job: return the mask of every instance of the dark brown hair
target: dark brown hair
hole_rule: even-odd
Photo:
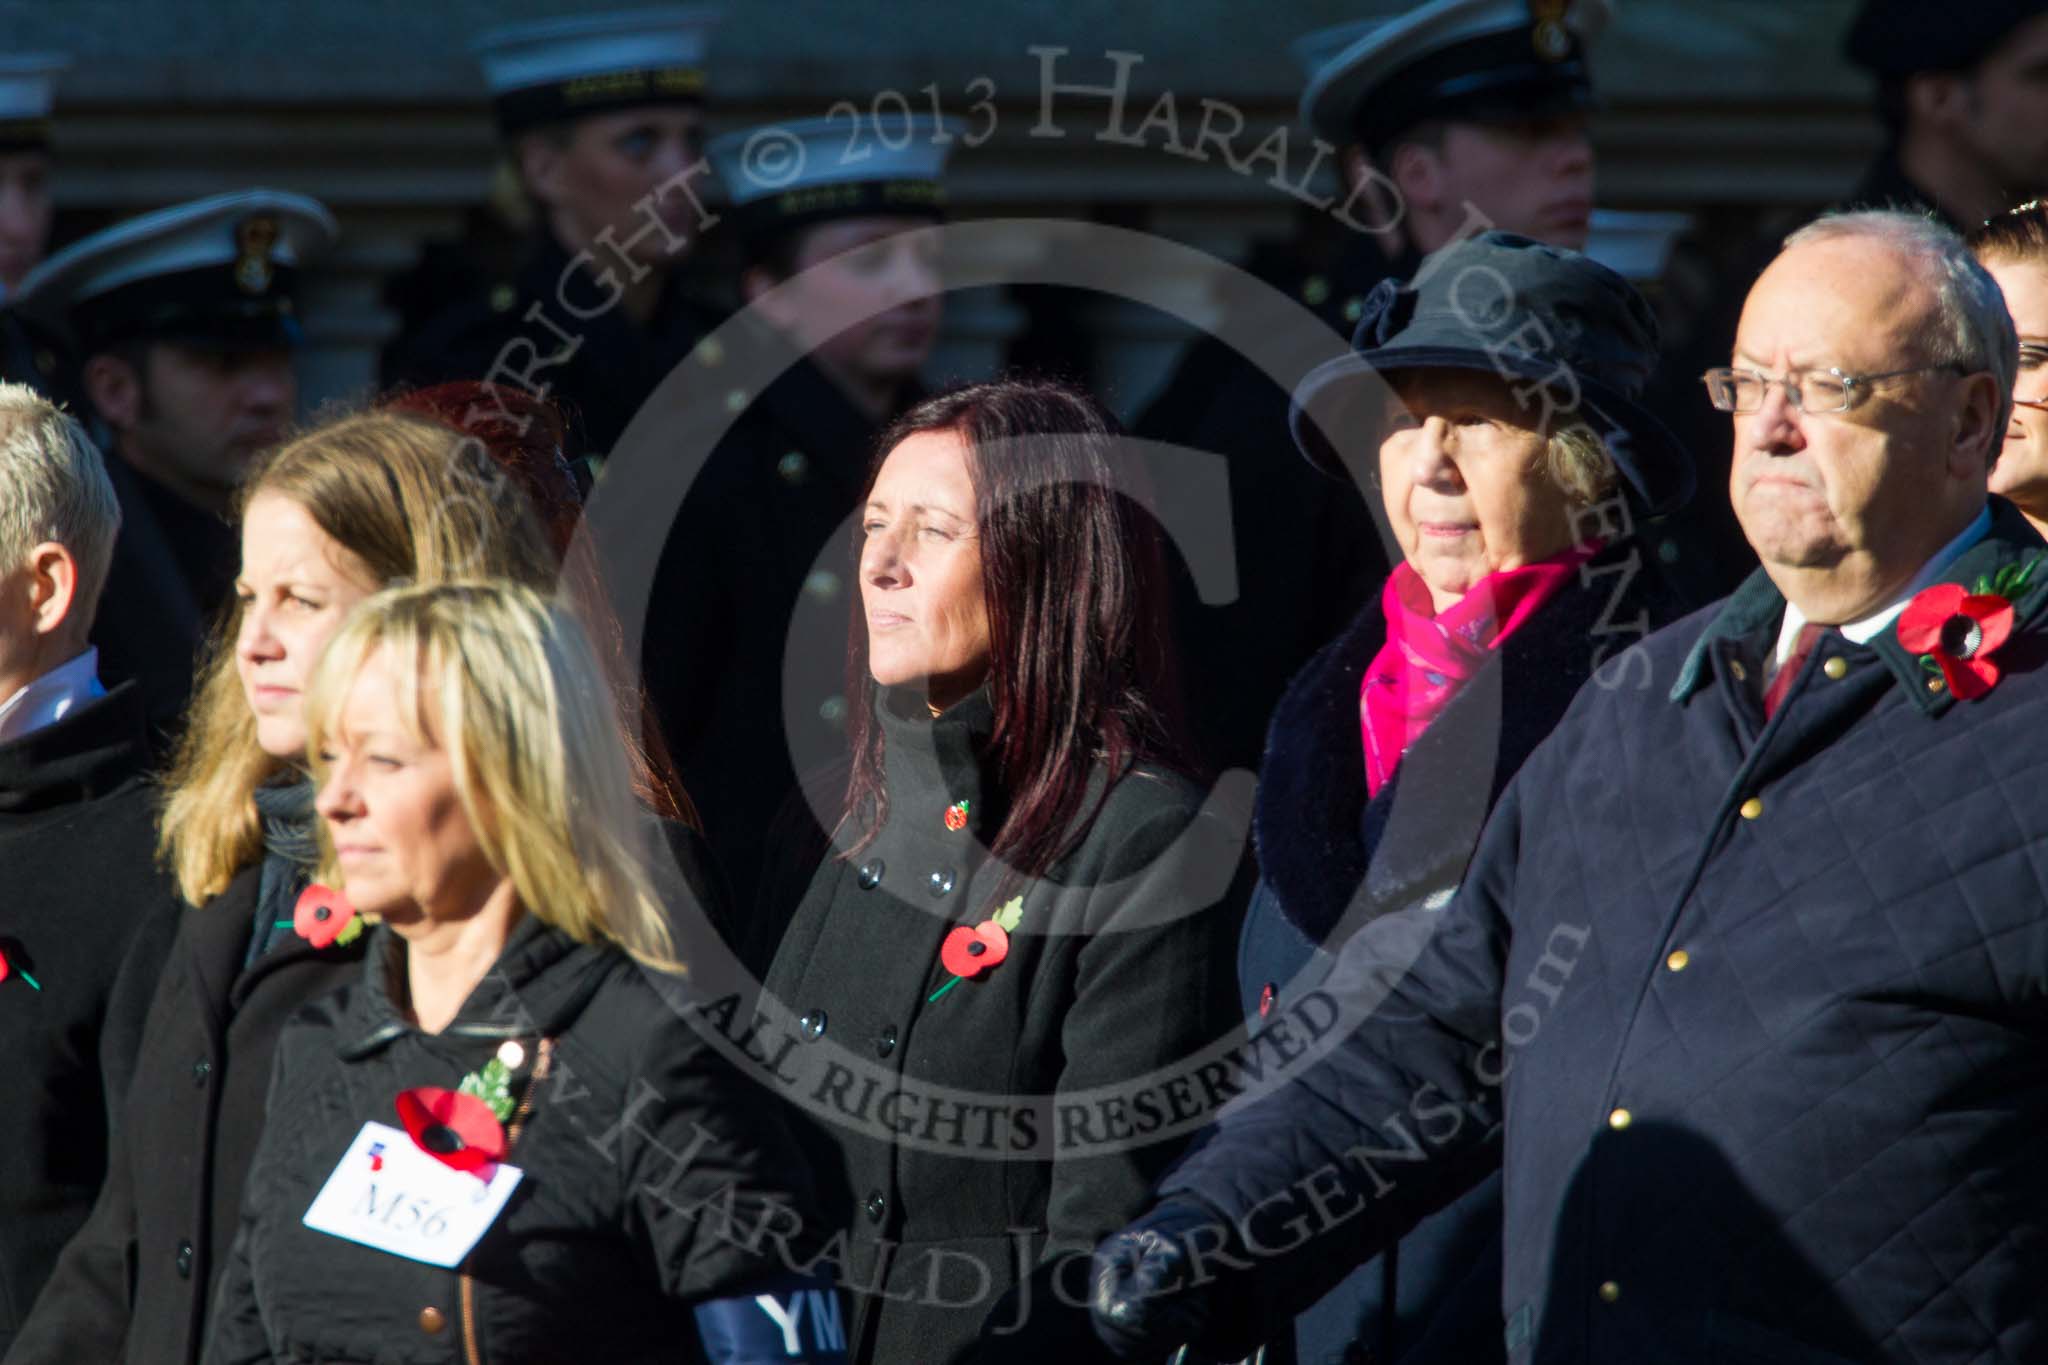
[[[1096,810],[1083,811],[1092,779],[1102,778],[1095,810],[1114,784],[1142,762],[1186,769],[1157,525],[1121,488],[1136,491],[1138,471],[1116,451],[1117,426],[1087,395],[1051,381],[1010,379],[970,386],[920,402],[882,432],[860,501],[864,505],[887,454],[914,433],[955,432],[963,441],[974,492],[990,635],[989,686],[995,722],[982,757],[1008,799],[1007,815],[990,837],[991,853],[1027,879],[1043,875],[1081,839]],[[887,820],[883,733],[873,714],[877,688],[868,667],[866,626],[856,597],[848,670],[852,767],[842,820],[861,818],[867,827],[848,857],[866,846]]]
[[[1967,235],[1966,244],[1981,263],[1993,260],[2026,261],[2048,260],[2048,206],[2037,198],[1992,217]]]

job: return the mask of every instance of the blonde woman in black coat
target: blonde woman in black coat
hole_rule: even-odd
[[[594,652],[570,614],[513,583],[391,589],[365,603],[329,645],[310,684],[305,710],[334,915],[375,919],[359,981],[289,1022],[278,1045],[268,1112],[204,1358],[212,1365],[298,1360],[513,1365],[843,1359],[834,1291],[801,1271],[823,1236],[802,1169],[770,1097],[701,1036],[650,866],[654,829],[636,815],[632,771]],[[477,1202],[502,1187],[512,1196],[477,1215]]]

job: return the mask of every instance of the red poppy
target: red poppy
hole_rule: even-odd
[[[972,927],[958,926],[951,930],[942,944],[941,963],[945,969],[960,978],[970,978],[1004,961],[1008,948],[1008,933],[993,920],[986,920]]]
[[[957,832],[965,828],[968,821],[969,803],[963,800],[948,807],[944,814],[944,824],[947,831]]]
[[[503,1158],[506,1148],[506,1131],[487,1103],[478,1097],[436,1087],[419,1087],[401,1092],[396,1099],[397,1112],[406,1131],[420,1149],[453,1169],[475,1173]]]
[[[1990,657],[2011,634],[2014,613],[2010,600],[1994,594],[1972,595],[1960,584],[1936,584],[1918,593],[1901,614],[1896,627],[1900,645],[1910,652],[1933,658],[1949,689],[1956,698],[1967,700],[1987,693],[1999,680],[2000,670]]]
[[[12,969],[4,949],[0,949],[0,981],[5,981],[11,973]]]
[[[308,886],[296,901],[293,918],[293,929],[316,949],[323,949],[334,943],[355,917],[356,912],[343,893],[333,888],[316,883]]]

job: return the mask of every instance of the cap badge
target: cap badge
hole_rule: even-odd
[[[1531,0],[1531,11],[1533,25],[1531,39],[1536,56],[1547,62],[1560,62],[1570,55],[1571,40],[1564,23],[1564,16],[1570,6],[1570,0]]]
[[[261,294],[269,288],[274,275],[271,258],[279,236],[277,218],[268,214],[258,214],[242,220],[235,229],[238,254],[233,276],[241,289],[248,294]]]

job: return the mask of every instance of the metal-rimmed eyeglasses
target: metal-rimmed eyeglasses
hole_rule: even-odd
[[[1822,414],[1846,411],[1858,402],[1862,392],[1879,381],[1930,371],[1970,372],[1954,362],[1905,368],[1887,372],[1850,375],[1838,369],[1793,370],[1781,376],[1753,370],[1728,367],[1710,368],[1701,377],[1713,406],[1722,412],[1751,413],[1761,408],[1770,385],[1784,384],[1790,404],[1804,414]]]

